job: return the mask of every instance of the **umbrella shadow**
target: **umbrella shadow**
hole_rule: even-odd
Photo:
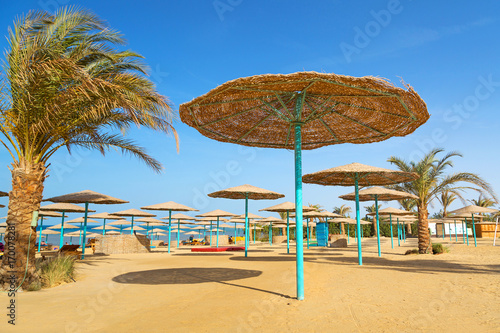
[[[236,256],[229,258],[230,260],[241,261],[252,261],[271,262],[275,262],[292,261],[296,261],[296,257],[294,256],[259,256],[255,257],[251,256],[249,257],[239,256]],[[317,259],[313,258],[305,258],[304,261],[314,261]]]
[[[165,284],[191,284],[208,283],[212,282],[272,294],[286,298],[292,298],[290,296],[271,291],[243,285],[227,282],[231,281],[257,277],[261,275],[263,271],[228,268],[203,268],[194,267],[190,268],[183,268],[161,269],[142,271],[131,272],[115,276],[112,281],[125,284],[158,285]]]
[[[191,252],[187,253],[181,253],[173,254],[173,256],[183,256],[187,257],[192,256],[232,256],[235,254],[231,253],[212,253],[194,252]]]
[[[493,274],[500,274],[500,265],[482,265],[486,268],[482,268],[472,265],[456,263],[439,260],[426,259],[420,260],[413,260],[395,261],[384,258],[378,258],[363,257],[363,266],[369,269],[390,270],[394,270],[411,273],[433,274],[442,273],[455,273],[459,274],[464,273]],[[331,257],[329,258],[324,258],[325,261],[320,262],[316,261],[316,263],[331,264],[358,265],[358,257]]]

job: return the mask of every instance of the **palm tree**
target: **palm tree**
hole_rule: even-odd
[[[437,155],[444,151],[443,149],[434,149],[428,153],[419,161],[413,161],[407,162],[400,158],[393,156],[388,159],[388,162],[396,165],[401,171],[417,173],[420,177],[414,181],[393,186],[394,189],[404,191],[418,196],[418,199],[413,199],[417,207],[419,219],[418,228],[418,241],[419,253],[425,253],[432,251],[429,231],[428,228],[428,206],[435,197],[447,190],[456,192],[465,189],[473,189],[479,191],[483,190],[495,197],[494,193],[490,185],[476,174],[463,172],[446,175],[444,173],[448,167],[453,167],[452,157],[463,156],[457,152],[452,152],[447,154],[442,158],[438,160]],[[468,186],[457,186],[457,184],[463,182],[475,185],[481,189]]]
[[[70,152],[73,146],[99,150],[103,155],[112,147],[139,158],[158,173],[163,166],[123,134],[134,124],[162,132],[176,134],[172,125],[173,113],[167,98],[158,93],[153,83],[145,76],[146,66],[140,60],[141,56],[130,51],[117,51],[112,46],[124,44],[124,40],[119,33],[108,28],[104,22],[88,11],[72,8],[63,8],[52,15],[43,11],[30,12],[16,21],[9,33],[9,45],[0,75],[0,131],[4,138],[0,141],[12,157],[12,190],[9,195],[8,229],[7,246],[15,248],[15,260],[11,263],[5,255],[0,272],[0,283],[7,286],[7,271],[13,273],[24,289],[37,280],[34,262],[36,229],[31,225],[32,213],[40,208],[50,157],[63,146]],[[22,280],[27,268],[26,280]]]
[[[459,193],[458,193],[448,189],[444,190],[438,195],[436,197],[443,207],[442,213],[442,217],[447,217],[448,213],[448,208],[456,199],[460,197],[463,200]]]
[[[476,201],[476,199],[469,200],[469,202],[470,202],[474,205],[487,208],[494,206],[496,202],[492,199],[488,198],[485,198],[481,193]]]
[[[352,212],[352,209],[348,206],[344,204],[339,207],[334,207],[333,209],[333,213],[336,213],[345,217],[349,217],[348,213]]]

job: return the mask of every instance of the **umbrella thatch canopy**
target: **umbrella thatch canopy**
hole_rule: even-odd
[[[295,204],[291,202],[283,202],[283,203],[269,207],[262,209],[258,210],[261,211],[280,212],[288,212],[295,211]],[[304,212],[309,211],[314,211],[315,209],[316,208],[306,207],[308,206],[303,206],[302,208]]]
[[[93,228],[91,229],[96,230],[119,230],[119,228],[111,226],[109,224],[106,226],[101,226]]]
[[[119,231],[113,230],[109,230],[111,231],[106,231],[105,234],[108,235],[119,235],[120,233]]]
[[[286,75],[278,74],[267,74],[232,80],[193,100],[180,106],[180,116],[182,121],[195,128],[204,135],[215,140],[249,146],[291,149],[295,149],[295,182],[298,220],[302,220],[302,192],[301,173],[302,163],[301,150],[342,143],[365,143],[385,140],[393,136],[404,136],[412,132],[429,118],[425,104],[412,88],[408,86],[404,89],[396,87],[386,80],[373,77],[364,77],[358,78],[327,73],[307,72],[300,72]],[[296,243],[297,283],[297,299],[303,300],[303,239],[299,236]],[[302,227],[299,223],[297,234],[302,235]]]
[[[123,200],[89,190],[84,190],[84,191],[72,193],[60,196],[49,198],[42,201],[46,201],[68,203],[85,203],[85,212],[84,219],[86,220],[89,209],[88,208],[89,203],[100,204],[119,204],[128,203],[128,201]],[[85,220],[83,228],[83,239],[82,241],[85,245],[86,239],[87,224]],[[85,256],[85,251],[86,247],[82,247],[82,260]]]
[[[469,205],[459,209],[449,212],[450,215],[455,214],[469,214],[470,217],[471,215],[472,214],[482,214],[495,213],[499,210],[490,208],[473,205]]]
[[[450,214],[443,218],[446,219],[460,219],[460,220],[464,219],[471,220],[472,218],[472,214],[475,219],[481,219],[485,217],[485,216],[480,215],[476,214],[464,213],[460,213],[462,214]]]
[[[192,220],[192,221],[196,220],[196,218],[186,215],[182,213],[176,213],[171,216],[172,219],[183,220],[187,221]],[[165,217],[161,219],[167,219]]]
[[[146,229],[139,226],[135,226],[134,229],[134,231],[142,231],[146,230]],[[125,228],[122,230],[131,230],[131,227],[127,227],[129,228]]]
[[[133,223],[129,221],[124,219],[119,219],[121,220],[117,220],[107,223],[107,225],[130,225]]]
[[[39,214],[40,218],[41,216],[46,217],[62,217],[62,214],[56,212],[50,211],[40,211]],[[66,215],[63,217],[67,218],[68,216]]]
[[[359,190],[359,201],[373,201],[376,195],[378,201],[388,201],[404,199],[418,199],[418,196],[405,192],[375,186],[370,188]],[[339,196],[340,199],[355,201],[355,193],[353,192],[351,193]]]
[[[163,203],[147,206],[141,207],[141,209],[149,210],[153,210],[174,211],[198,211],[198,210],[178,203],[171,201]]]
[[[248,213],[248,219],[262,219],[263,217],[252,213]],[[245,214],[241,214],[243,215],[238,215],[237,218],[245,219]]]
[[[266,223],[264,222],[280,223],[285,224],[286,222],[286,221],[280,218],[269,216],[270,217],[263,218],[260,220],[255,222],[260,223]]]
[[[414,212],[407,211],[400,209],[389,207],[387,208],[386,208],[379,210],[379,215],[403,215],[414,214]],[[373,213],[369,213],[366,215],[375,215],[375,213],[371,212]]]
[[[70,225],[65,225],[64,229],[79,229],[79,227],[78,226]],[[48,227],[50,229],[61,229],[61,224],[58,224]]]
[[[198,215],[196,216],[198,217],[202,217],[210,219],[211,218],[216,218],[216,247],[218,247],[219,226],[220,218],[223,217],[234,217],[238,215],[236,214],[231,213],[218,209],[216,210]],[[212,237],[210,237],[210,242],[212,241]],[[206,219],[202,219],[200,220],[204,220]]]
[[[45,229],[41,231],[42,236],[43,235],[56,234],[60,234],[60,232],[55,230],[47,229]]]
[[[184,232],[185,235],[196,235],[199,233],[194,231],[190,231],[188,232]]]
[[[239,186],[233,187],[218,191],[208,194],[209,197],[216,198],[239,199],[264,200],[272,200],[276,199],[283,198],[285,195],[250,185],[246,184]]]
[[[123,218],[106,212],[102,212],[104,213],[100,213],[88,216],[88,218],[97,219],[116,220],[121,219]]]
[[[86,220],[82,217],[78,217],[80,218],[71,219],[73,220],[66,221],[66,223],[84,223],[85,221]],[[87,220],[87,224],[91,223],[94,224],[99,223],[98,221],[91,219],[88,218]]]
[[[40,213],[41,215],[43,211],[53,211],[70,213],[71,212],[78,212],[83,213],[85,212],[85,208],[74,204],[62,202],[57,202],[59,203],[45,205],[40,207]],[[90,210],[89,208],[88,212],[95,212],[95,210]]]
[[[137,217],[153,217],[157,215],[153,214],[136,209],[129,209],[127,210],[121,211],[113,213],[111,213],[111,215],[116,216],[124,216]]]

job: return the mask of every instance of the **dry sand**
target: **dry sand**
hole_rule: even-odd
[[[451,252],[443,255],[402,255],[406,250],[416,247],[416,239],[409,239],[400,247],[391,248],[389,239],[383,239],[382,258],[376,256],[376,239],[365,239],[364,244],[364,266],[357,266],[357,249],[352,241],[348,249],[332,249],[312,248],[305,251],[305,301],[295,300],[295,267],[294,254],[287,255],[285,246],[252,245],[247,259],[242,252],[201,254],[191,253],[188,248],[180,248],[174,254],[158,253],[130,255],[95,256],[77,264],[77,282],[42,291],[17,294],[17,322],[14,328],[7,324],[6,315],[1,315],[0,332],[301,332],[500,332],[500,246],[493,247],[490,240],[480,240],[478,247],[442,242],[450,245]],[[4,312],[8,299],[4,293],[1,297]]]

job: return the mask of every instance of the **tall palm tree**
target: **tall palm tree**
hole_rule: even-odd
[[[487,208],[494,206],[496,203],[493,199],[484,197],[481,193],[476,201],[476,199],[469,200],[469,202],[470,202],[474,205]]]
[[[12,190],[9,194],[9,201],[7,246],[15,248],[15,258],[12,263],[5,255],[0,270],[0,284],[7,285],[7,271],[14,273],[24,289],[37,279],[34,262],[36,229],[31,225],[32,213],[38,210],[41,202],[49,160],[55,152],[64,146],[70,152],[73,147],[96,149],[104,154],[112,147],[139,158],[158,173],[162,169],[162,165],[129,139],[125,138],[125,131],[134,125],[141,126],[177,136],[172,126],[173,114],[167,98],[158,93],[153,83],[145,76],[146,68],[139,54],[129,51],[117,51],[113,46],[124,44],[124,40],[119,33],[108,28],[104,22],[88,11],[74,8],[62,8],[53,15],[43,11],[30,12],[16,21],[8,36],[9,45],[0,75],[0,131],[3,137],[0,141],[11,156]],[[27,266],[26,278],[22,280]]]
[[[462,198],[460,194],[458,192],[452,191],[448,189],[445,189],[438,195],[436,197],[441,204],[443,208],[442,213],[442,217],[447,217],[448,213],[448,208],[458,197]]]
[[[430,236],[428,228],[428,206],[435,197],[447,190],[457,191],[465,189],[470,189],[486,191],[495,197],[493,190],[488,183],[476,174],[463,172],[446,175],[444,173],[448,167],[453,167],[452,157],[463,157],[459,152],[450,152],[440,159],[436,156],[443,152],[443,149],[434,149],[429,152],[419,161],[412,161],[408,162],[398,157],[392,156],[387,161],[396,165],[401,171],[417,173],[420,177],[414,181],[393,186],[394,189],[404,191],[418,196],[418,199],[414,199],[418,210],[419,223],[418,224],[418,241],[419,253],[426,253],[432,251]],[[479,189],[469,186],[457,186],[457,184],[465,182],[477,186]]]
[[[336,213],[345,217],[348,217],[350,212],[352,212],[352,209],[348,206],[344,204],[338,207],[334,207],[333,209],[333,213]]]

